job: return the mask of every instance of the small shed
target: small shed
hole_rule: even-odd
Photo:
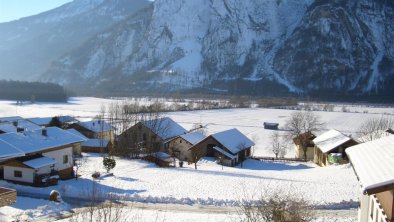
[[[155,152],[157,153],[153,153],[142,158],[144,160],[155,163],[156,164],[161,167],[171,167],[174,162],[174,158],[169,155],[169,154],[162,152]]]
[[[277,130],[278,130],[279,124],[280,123],[270,122],[265,122],[263,123],[264,129]]]

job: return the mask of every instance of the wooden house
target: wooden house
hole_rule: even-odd
[[[305,146],[306,144],[306,160],[313,160],[314,158],[314,146],[313,139],[317,138],[316,137],[313,133],[309,132],[306,132],[294,138],[293,139],[294,146],[295,150],[295,158],[304,159],[305,157],[304,149],[303,148],[302,144],[303,142]]]
[[[70,128],[74,128],[88,138],[93,139],[103,139],[111,142],[112,144],[114,141],[114,135],[112,126],[108,123],[102,120],[90,120],[92,121],[79,122],[72,124],[71,124]]]
[[[173,156],[178,158],[179,160],[184,161],[193,162],[192,157],[192,155],[190,149],[191,147],[197,144],[201,141],[207,137],[200,132],[196,131],[180,135],[176,137],[169,142],[169,154]]]
[[[394,135],[367,142],[348,148],[346,151],[361,187],[360,199],[360,203],[358,211],[358,221],[375,222],[394,222],[394,169],[393,165],[394,161]]]
[[[81,151],[84,152],[104,153],[108,153],[111,151],[112,145],[110,142],[110,141],[102,139],[88,139],[88,140],[81,142]]]
[[[139,148],[142,154],[145,153],[151,153],[160,151],[168,153],[169,151],[169,143],[173,138],[186,133],[188,131],[170,118],[166,117],[165,118],[161,118],[143,121],[139,122],[122,133],[119,137],[119,143],[122,146],[128,146],[133,149]]]
[[[10,133],[0,134],[0,141],[9,145],[15,150],[13,154],[14,156],[18,155],[22,157],[18,157],[11,158],[12,151],[10,148],[8,154],[2,153],[4,155],[8,156],[7,160],[2,162],[3,179],[24,184],[36,185],[38,186],[51,184],[59,178],[64,179],[73,178],[73,146],[85,140],[84,139],[59,128],[55,127],[50,127],[44,129],[14,133]]]
[[[209,136],[190,148],[190,150],[192,153],[193,163],[195,160],[195,156],[201,157],[206,156],[215,157],[218,163],[227,166],[234,166],[242,162],[247,158],[251,156],[251,147],[256,144],[239,131],[236,128],[216,133]]]
[[[313,141],[315,145],[314,154],[314,162],[321,166],[325,166],[333,164],[339,164],[348,163],[348,159],[345,150],[349,147],[358,144],[355,140],[334,129],[332,129],[316,137]]]

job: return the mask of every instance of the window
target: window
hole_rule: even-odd
[[[21,178],[22,176],[22,171],[14,171],[14,177],[16,177]]]
[[[63,158],[63,164],[67,164],[68,162],[68,155],[64,155]]]
[[[144,132],[143,137],[143,141],[146,141],[147,140],[147,136]]]
[[[181,143],[182,143],[182,140],[178,141]]]

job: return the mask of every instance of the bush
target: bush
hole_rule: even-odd
[[[103,164],[107,171],[107,173],[116,166],[116,162],[115,159],[108,157],[104,157],[103,162]]]

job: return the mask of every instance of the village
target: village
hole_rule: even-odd
[[[243,198],[255,204],[263,190],[276,190],[282,192],[290,192],[295,196],[303,196],[308,203],[319,209],[358,209],[358,221],[394,221],[394,172],[391,166],[394,153],[394,136],[390,108],[375,113],[367,112],[346,112],[270,109],[253,108],[161,113],[156,112],[125,116],[110,116],[111,112],[93,117],[92,113],[100,114],[98,107],[87,112],[82,106],[76,111],[60,116],[59,106],[31,104],[19,108],[20,116],[1,116],[0,121],[0,210],[18,203],[18,197],[48,198],[53,190],[66,200],[88,202],[96,188],[96,199],[102,201],[115,199],[124,201],[170,204],[238,206]],[[386,125],[382,124],[361,134],[359,129],[364,125],[374,125],[367,119],[383,121]],[[35,112],[55,115],[37,116]]]

